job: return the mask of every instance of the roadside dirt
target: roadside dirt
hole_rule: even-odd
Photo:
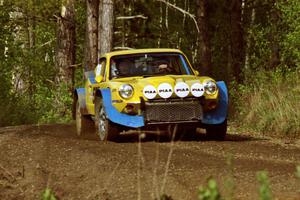
[[[41,194],[46,187],[51,188],[59,199],[82,199],[129,200],[137,199],[148,200],[154,200],[158,194],[164,193],[170,196],[175,200],[197,199],[197,193],[199,186],[206,183],[207,178],[211,176],[217,180],[222,194],[226,197],[230,192],[230,181],[234,183],[234,199],[258,199],[258,183],[256,179],[256,172],[263,170],[268,171],[272,192],[275,199],[300,200],[300,180],[295,177],[296,166],[300,164],[300,148],[294,141],[284,142],[261,138],[253,136],[230,133],[226,141],[222,142],[208,141],[203,135],[199,134],[193,137],[186,137],[174,142],[168,141],[166,137],[157,142],[155,135],[147,135],[140,144],[136,134],[130,134],[122,135],[118,142],[111,142],[105,143],[98,141],[94,135],[87,135],[81,138],[76,137],[75,125],[44,125],[40,126],[28,126],[0,128],[0,199],[41,199]],[[232,164],[226,164],[231,157]]]

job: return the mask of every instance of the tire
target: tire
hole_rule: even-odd
[[[193,135],[197,133],[196,129],[198,128],[196,127],[186,127],[183,129],[183,133],[187,135]]]
[[[225,121],[223,123],[214,125],[207,125],[206,130],[206,134],[209,139],[221,141],[225,140],[225,139],[227,132],[227,119],[225,119]]]
[[[107,117],[103,106],[102,99],[99,97],[96,98],[95,109],[95,126],[97,136],[99,137],[101,141],[115,141],[118,136],[120,132],[119,129],[118,125],[110,121]]]
[[[91,132],[91,130],[93,127],[93,123],[89,116],[82,115],[81,111],[80,110],[80,106],[79,101],[77,98],[76,100],[75,118],[76,122],[76,131],[78,136],[82,136],[84,133]]]

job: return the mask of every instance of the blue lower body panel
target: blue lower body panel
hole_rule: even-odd
[[[121,113],[112,105],[111,93],[110,89],[101,89],[101,90],[103,101],[104,108],[107,116],[109,120],[115,123],[125,126],[135,128],[143,127],[145,125],[144,122],[144,117],[142,116],[134,116]]]
[[[202,122],[204,124],[220,124],[224,122],[227,117],[228,107],[228,93],[226,85],[223,81],[216,82],[219,89],[219,102],[217,108],[211,111],[207,112],[205,112],[203,117]]]

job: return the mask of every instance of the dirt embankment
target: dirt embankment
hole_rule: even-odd
[[[258,184],[256,180],[256,171],[267,170],[270,178],[271,186],[274,198],[285,200],[289,199],[300,200],[300,182],[295,175],[296,164],[300,165],[300,147],[292,143],[284,143],[252,136],[229,134],[227,141],[222,142],[208,141],[200,134],[193,137],[186,137],[173,143],[166,140],[158,142],[155,135],[149,135],[139,144],[136,134],[122,135],[118,142],[110,142],[106,143],[100,142],[92,134],[81,138],[76,137],[74,125],[45,125],[41,126],[26,126],[0,129],[0,199],[40,199],[42,191],[48,186],[53,189],[59,199],[106,199],[110,200],[119,199],[132,199],[154,200],[160,192],[169,195],[175,200],[197,199],[197,191],[199,186],[205,184],[208,177],[212,176],[217,180],[223,194],[227,194],[231,191],[226,188],[226,182],[231,179],[234,184],[234,199],[258,199]],[[227,165],[225,161],[232,157],[232,165]]]

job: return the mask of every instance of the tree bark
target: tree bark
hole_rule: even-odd
[[[269,63],[269,69],[272,70],[276,68],[280,63],[280,54],[279,39],[278,35],[279,29],[278,31],[280,16],[280,12],[276,7],[276,2],[274,1],[273,0],[272,4],[273,7],[271,11],[271,17],[270,15],[272,25],[271,26],[271,30],[270,37],[271,55]]]
[[[245,59],[245,52],[243,35],[242,22],[242,0],[229,0],[229,5],[230,11],[229,9],[230,21],[230,46],[231,54],[229,55],[232,57],[228,60],[231,60],[232,64],[232,70],[234,77],[237,82],[241,82],[241,81],[243,77],[242,73],[242,69],[244,65]]]
[[[99,46],[99,51],[100,55],[102,55],[106,53],[111,51],[113,47],[113,35],[114,15],[114,0],[103,0],[102,4],[101,22],[99,22],[100,29],[101,31],[99,39],[100,39]]]
[[[56,59],[56,66],[58,70],[57,83],[66,83],[70,90],[73,91],[74,83],[74,65],[76,60],[75,57],[75,44],[76,40],[75,33],[75,5],[74,7],[75,0],[65,0],[61,8],[61,14],[59,18],[58,17],[57,34]]]
[[[94,69],[97,64],[98,60],[98,26],[99,0],[86,0],[87,12],[86,29],[85,50],[85,68],[84,66],[85,71],[89,71]]]
[[[199,60],[200,67],[199,67],[201,75],[211,75],[212,71],[211,64],[211,48],[209,32],[208,19],[208,11],[207,13],[208,5],[208,0],[196,0],[196,16],[197,24],[199,28],[198,39],[199,37],[199,44],[198,48]]]

